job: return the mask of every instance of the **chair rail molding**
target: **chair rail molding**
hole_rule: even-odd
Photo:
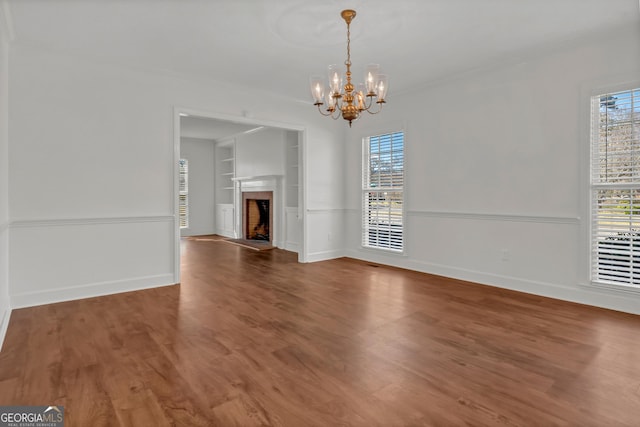
[[[9,222],[9,228],[31,228],[40,227],[63,226],[90,225],[107,224],[130,223],[170,222],[175,220],[175,215],[158,215],[156,216],[140,216],[118,217],[106,217],[68,218],[37,219],[15,220]]]
[[[550,223],[578,225],[582,219],[578,216],[563,216],[541,215],[510,214],[506,213],[492,213],[452,211],[418,210],[408,210],[406,215],[417,217],[445,218],[452,219],[468,219],[494,221],[528,222],[539,223]]]

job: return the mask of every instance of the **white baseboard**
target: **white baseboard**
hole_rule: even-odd
[[[112,281],[86,284],[78,286],[60,288],[34,292],[11,294],[11,308],[21,308],[94,297],[109,295],[119,293],[153,288],[172,285],[175,284],[173,274],[163,274],[151,276],[141,277]]]
[[[640,299],[627,293],[618,292],[582,286],[577,284],[573,286],[549,283],[490,273],[431,263],[413,259],[393,259],[387,258],[383,261],[377,256],[353,250],[345,252],[345,256],[366,261],[380,263],[407,269],[505,289],[592,306],[634,314],[640,314]]]
[[[1,321],[0,326],[0,350],[1,352],[3,346],[10,319],[11,313],[11,309],[7,307],[4,311],[3,313],[0,313],[0,317]]]
[[[299,248],[299,244],[296,242],[291,242],[287,241],[286,243],[285,241],[284,249],[290,251],[294,252],[298,252]]]
[[[197,236],[210,235],[217,234],[215,229],[181,229],[181,237],[188,237]]]
[[[216,234],[223,237],[231,238],[235,238],[235,236],[233,230],[227,230],[217,229],[215,233]]]
[[[311,253],[307,253],[306,262],[314,262],[328,260],[338,258],[345,256],[344,250],[330,250],[332,251],[327,251]]]

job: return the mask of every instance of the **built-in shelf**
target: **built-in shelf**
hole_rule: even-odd
[[[234,186],[233,179],[235,176],[235,144],[226,144],[216,146],[216,204],[234,204]]]
[[[286,143],[288,149],[286,153],[286,161],[287,167],[285,179],[286,181],[286,187],[285,202],[287,206],[297,206],[299,198],[299,138],[299,134],[290,133],[288,134]]]

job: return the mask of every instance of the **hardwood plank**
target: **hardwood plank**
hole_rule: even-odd
[[[75,371],[67,374],[62,378],[62,387],[66,392],[64,397],[65,415],[65,420],[67,425],[75,425],[80,426],[89,425],[97,427],[108,427],[113,425],[117,425],[117,417],[112,400],[105,388],[104,382],[102,380],[102,374],[98,365],[90,365],[88,366],[79,368]]]
[[[640,418],[640,317],[345,258],[309,264],[297,264],[297,255],[283,250],[254,251],[206,237],[182,240],[182,281],[179,285],[44,306],[14,310],[0,358],[0,405],[64,405],[68,426],[192,425],[197,426],[514,426],[635,426]]]

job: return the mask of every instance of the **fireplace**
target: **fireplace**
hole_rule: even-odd
[[[244,238],[248,240],[256,240],[268,242],[272,242],[273,224],[273,191],[262,191],[258,192],[242,192],[242,209]]]

